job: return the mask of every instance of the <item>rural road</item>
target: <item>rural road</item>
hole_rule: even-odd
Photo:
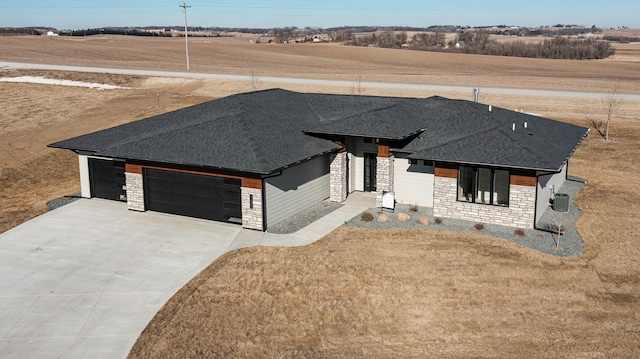
[[[250,81],[252,76],[206,73],[165,71],[132,69],[74,66],[27,63],[8,62],[0,61],[0,71],[13,69],[30,70],[39,70],[85,72],[158,77],[166,77],[239,81]],[[587,99],[601,100],[607,96],[608,92],[596,92],[561,90],[549,90],[518,88],[492,87],[482,87],[481,91],[485,94],[544,97]],[[400,83],[378,82],[362,82],[360,86],[369,88],[407,90],[443,92],[465,92],[472,93],[473,87],[467,86]],[[324,86],[349,87],[355,85],[353,81],[316,79],[283,77],[260,76],[260,80],[264,83],[294,84]],[[640,93],[620,93],[625,101],[640,101]]]

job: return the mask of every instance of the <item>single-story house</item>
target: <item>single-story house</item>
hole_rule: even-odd
[[[82,197],[96,197],[126,202],[130,210],[143,211],[149,210],[221,221],[241,223],[243,227],[262,230],[326,199],[340,203],[355,191],[377,191],[377,206],[381,205],[383,192],[394,192],[396,202],[432,207],[435,216],[469,220],[533,229],[554,194],[566,179],[569,159],[588,133],[587,128],[470,101],[447,99],[442,97],[406,98],[300,93],[276,89],[234,95],[51,144],[51,147],[73,150],[79,157]]]

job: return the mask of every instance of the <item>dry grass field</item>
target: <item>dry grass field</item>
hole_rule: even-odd
[[[612,142],[604,143],[594,130],[574,156],[568,171],[589,181],[575,201],[585,214],[576,225],[585,242],[585,252],[577,258],[556,258],[482,235],[427,231],[372,231],[341,228],[316,243],[302,248],[253,248],[225,254],[188,284],[156,315],[133,349],[130,357],[291,357],[446,357],[548,357],[585,358],[636,357],[640,340],[640,247],[637,243],[640,212],[640,168],[638,103],[626,102],[611,127]],[[47,143],[233,93],[251,90],[244,82],[165,79],[79,73],[0,71],[0,76],[37,75],[134,87],[130,90],[101,91],[81,88],[0,82],[0,184],[0,233],[45,211],[48,200],[80,191],[75,154],[46,148]],[[341,47],[334,45],[257,45],[236,39],[193,41],[192,71],[289,76],[354,80],[359,74],[367,81],[386,81],[585,90],[619,88],[622,92],[640,93],[640,48],[629,45],[614,59],[582,62],[504,58]],[[96,39],[0,38],[0,60],[152,69],[183,70],[183,41],[100,37]],[[520,109],[587,126],[589,116],[600,117],[602,103],[582,100],[481,95],[482,102]],[[364,89],[367,95],[429,96],[428,93]],[[288,85],[291,90],[349,92],[346,88],[316,88]],[[440,94],[470,99],[471,94]]]

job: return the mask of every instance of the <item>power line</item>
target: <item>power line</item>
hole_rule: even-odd
[[[184,12],[185,32],[185,39],[186,57],[186,61],[187,71],[190,71],[189,55],[188,46],[188,36],[187,15],[187,8],[188,8],[192,7],[185,4],[187,3],[183,2],[183,5],[179,5],[179,7],[182,7]]]

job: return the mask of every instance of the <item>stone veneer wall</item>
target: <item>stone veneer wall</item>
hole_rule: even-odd
[[[145,211],[144,195],[143,180],[142,174],[126,172],[125,174],[126,180],[126,185],[127,203],[128,209],[138,211]]]
[[[263,231],[264,230],[263,223],[263,207],[262,190],[260,189],[241,187],[242,217],[242,226],[245,228]],[[251,206],[250,195],[253,195],[253,209]]]
[[[347,154],[346,152],[331,154],[330,173],[330,201],[339,203],[345,201],[347,197]]]
[[[376,190],[377,188],[376,203],[377,208],[382,206],[382,191],[393,192],[394,190],[394,156],[389,157],[377,157]]]
[[[436,177],[434,185],[434,217],[440,217],[451,218],[523,228],[534,228],[534,223],[536,200],[536,187],[513,185],[510,186],[509,200],[509,207],[496,206],[457,201],[457,179],[453,178]]]

